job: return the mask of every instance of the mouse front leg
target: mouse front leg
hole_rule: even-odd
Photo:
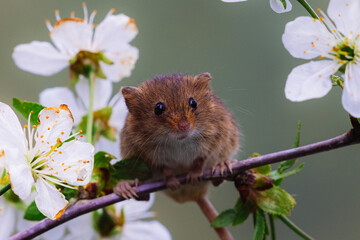
[[[134,188],[134,187],[138,187],[139,180],[135,178],[134,183],[135,184],[132,184],[128,181],[121,181],[117,183],[117,185],[113,188],[113,192],[119,196],[121,196],[126,199],[133,198],[138,198],[138,196]]]
[[[188,182],[189,182],[193,185],[198,185],[199,183],[199,182],[203,176],[203,168],[205,160],[205,158],[203,157],[197,157],[191,166],[189,172],[186,177],[187,181]]]
[[[174,191],[180,188],[180,183],[178,179],[177,179],[175,174],[171,168],[165,166],[162,168],[162,172],[164,180],[165,183],[168,188]]]

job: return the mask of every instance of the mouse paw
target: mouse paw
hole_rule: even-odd
[[[200,180],[201,180],[203,176],[203,172],[201,171],[191,171],[187,174],[186,179],[186,181],[192,185],[198,185]]]
[[[168,188],[173,191],[174,191],[180,188],[181,185],[180,184],[179,180],[174,176],[170,176],[166,178],[165,179],[165,183]]]
[[[114,193],[126,199],[133,198],[138,198],[138,196],[135,189],[134,189],[128,181],[122,181],[118,182],[116,187],[113,188]],[[139,181],[135,181],[135,185],[137,188],[137,182]]]
[[[219,168],[220,174],[222,177],[226,168],[227,169],[232,173],[232,164],[233,164],[238,161],[234,159],[229,161],[229,160],[217,163],[212,167],[212,174],[214,175],[218,170]]]

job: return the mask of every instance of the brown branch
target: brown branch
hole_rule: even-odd
[[[243,160],[233,164],[232,173],[230,171],[226,171],[222,177],[219,173],[212,174],[210,169],[205,170],[203,174],[203,181],[214,179],[226,179],[231,180],[242,171],[268,164],[272,164],[286,160],[305,156],[335,149],[355,144],[360,143],[360,134],[359,129],[355,130],[353,129],[348,132],[334,138],[311,144],[300,147],[272,153],[256,157]],[[35,237],[55,227],[76,217],[121,201],[125,200],[125,199],[114,194],[109,194],[109,195],[86,201],[80,201],[67,209],[61,218],[55,221],[48,219],[42,220],[42,221],[26,230],[16,234],[10,238],[11,240],[30,239]],[[154,182],[142,185],[136,188],[136,190],[139,196],[165,189],[166,187],[163,181]],[[186,175],[177,176],[181,184],[186,184]]]

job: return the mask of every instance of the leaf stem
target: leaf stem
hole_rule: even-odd
[[[91,69],[89,72],[88,76],[89,84],[89,103],[87,120],[86,133],[87,142],[91,143],[92,145],[93,138],[92,140],[93,121],[93,110],[94,92],[94,71]]]
[[[0,196],[4,194],[6,192],[11,189],[11,186],[9,182],[7,185],[6,185],[1,189],[0,190]]]
[[[281,221],[292,230],[303,239],[306,240],[312,240],[314,239],[307,234],[301,229],[297,226],[289,219],[286,217],[282,215],[280,215],[278,216]]]
[[[297,0],[306,10],[313,18],[319,19],[318,15],[316,13],[312,8],[307,2],[306,0]]]
[[[268,214],[270,227],[271,240],[276,240],[276,234],[275,227],[274,218],[272,214]]]

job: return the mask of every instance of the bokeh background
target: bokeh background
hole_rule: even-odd
[[[132,0],[103,1],[88,0],[87,4],[90,12],[95,8],[98,12],[94,23],[101,21],[110,8],[134,18],[139,29],[139,34],[131,44],[139,48],[140,56],[131,77],[116,84],[115,91],[126,85],[136,85],[157,74],[180,72],[194,74],[209,71],[213,77],[212,86],[217,93],[231,109],[242,129],[242,150],[238,155],[239,160],[246,158],[254,152],[263,154],[285,149],[292,146],[298,119],[302,122],[302,145],[337,136],[351,128],[348,117],[341,104],[341,90],[335,87],[325,98],[299,103],[293,103],[287,100],[284,95],[285,81],[292,68],[306,61],[292,58],[284,48],[281,39],[285,24],[298,16],[307,14],[297,1],[293,0],[293,12],[278,15],[270,9],[268,0],[251,0],[241,3],[224,3],[219,0]],[[289,218],[316,239],[360,239],[360,233],[360,173],[360,147],[358,145],[299,159],[306,164],[302,172],[289,178],[284,182],[283,187],[297,199],[297,205]],[[13,48],[18,44],[36,40],[49,41],[48,32],[43,20],[48,19],[55,23],[54,10],[59,8],[61,17],[67,16],[74,10],[77,16],[82,17],[81,1],[39,0],[26,1],[22,0],[15,1],[3,0],[0,4],[0,74],[0,101],[11,104],[12,96],[31,101],[38,101],[38,95],[41,90],[50,87],[69,85],[66,70],[51,77],[41,77],[18,69],[13,62],[11,56]],[[170,231],[174,240],[185,239],[218,239],[195,204],[178,205],[159,193],[153,210],[157,212],[157,217]],[[234,205],[238,195],[232,183],[226,183],[215,189],[211,189],[210,198],[218,210],[221,211]],[[236,239],[252,239],[253,229],[252,220],[248,219],[246,223],[238,227],[229,227]],[[278,239],[300,239],[288,229],[280,222],[276,222]],[[328,0],[309,0],[313,7],[327,9]]]

